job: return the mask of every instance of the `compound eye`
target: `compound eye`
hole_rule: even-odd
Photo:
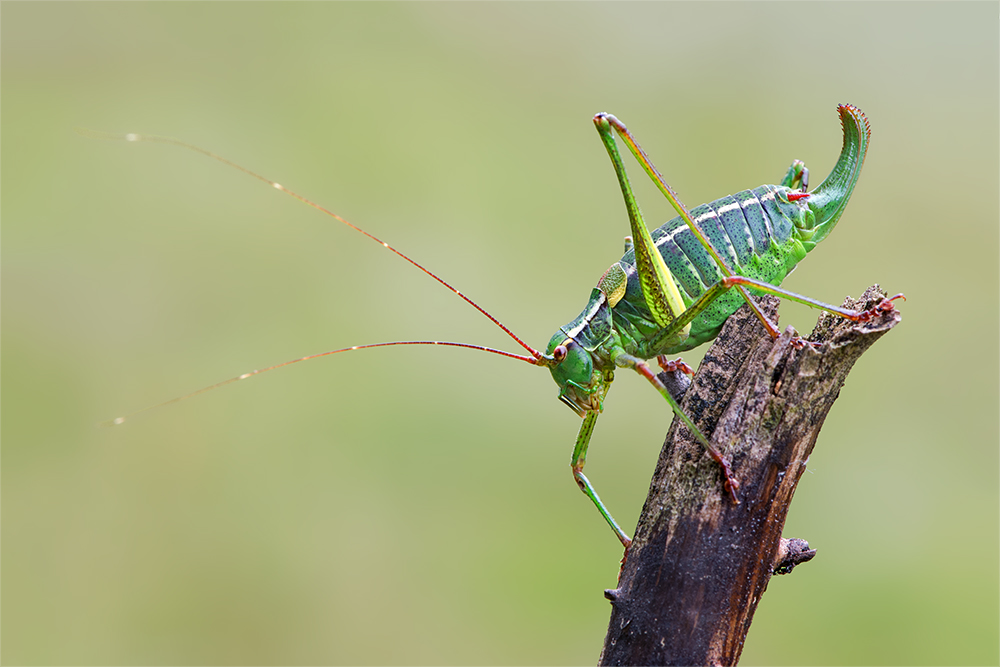
[[[567,354],[567,349],[565,345],[559,345],[552,351],[553,358],[558,362],[562,362],[566,358]]]

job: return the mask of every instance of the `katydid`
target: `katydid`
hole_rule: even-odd
[[[599,113],[593,120],[611,159],[625,202],[631,229],[624,256],[603,273],[580,316],[558,330],[543,353],[535,350],[470,298],[402,252],[331,211],[273,181],[202,148],[170,138],[132,134],[121,136],[81,130],[87,136],[173,144],[193,150],[240,170],[321,211],[385,247],[442,284],[483,314],[528,352],[527,356],[474,344],[440,341],[395,341],[354,346],[311,355],[250,372],[108,422],[121,425],[128,417],[284,366],[352,350],[399,345],[435,345],[470,348],[509,357],[549,369],[559,388],[559,398],[583,419],[570,462],[574,478],[627,549],[631,541],[606,508],[583,471],[591,435],[617,368],[634,369],[655,387],[713,460],[719,464],[726,493],[738,504],[738,485],[725,458],[681,409],[647,361],[654,358],[665,370],[679,367],[691,372],[682,362],[668,362],[665,356],[693,348],[714,338],[730,315],[745,301],[773,338],[780,334],[756,306],[751,294],[772,294],[862,322],[892,310],[895,296],[866,311],[848,311],[777,287],[797,263],[834,229],[852,193],[864,160],[870,136],[867,118],[853,105],[838,106],[844,134],[843,149],[828,179],[808,193],[808,169],[796,159],[779,185],[764,185],[687,210],[664,180],[625,126],[612,115]],[[641,217],[615,138],[616,133],[679,215],[650,233]]]

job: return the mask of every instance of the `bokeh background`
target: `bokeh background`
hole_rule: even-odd
[[[598,277],[620,254],[628,223],[610,164],[589,119],[607,110],[626,121],[686,203],[691,205],[781,178],[792,158],[806,159],[816,184],[829,172],[842,143],[834,105],[850,101],[868,113],[875,135],[859,186],[839,227],[785,283],[793,290],[836,303],[876,282],[907,295],[901,325],[860,360],[825,426],[785,528],[820,550],[815,561],[771,582],[747,640],[743,664],[995,664],[998,660],[998,9],[995,3],[626,4],[4,3],[2,9],[2,564],[2,658],[6,664],[594,663],[603,642],[621,549],[572,481],[567,464],[580,420],[559,403],[548,372],[470,351],[410,347],[352,353],[282,370],[102,430],[96,423],[259,367],[332,348],[397,339],[457,340],[517,349],[500,331],[434,282],[355,232],[234,170],[172,146],[86,140],[73,127],[171,135],[208,147],[327,205],[440,273],[537,347],[580,311]],[[633,528],[671,414],[638,378],[620,376],[595,435],[587,472],[627,530]],[[637,175],[640,199],[651,223],[674,216],[668,205]],[[781,320],[808,332],[816,314],[787,304]]]

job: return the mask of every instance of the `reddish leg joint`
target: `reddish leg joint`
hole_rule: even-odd
[[[904,294],[900,293],[892,297],[882,299],[880,302],[870,309],[860,312],[857,321],[863,322],[867,322],[879,316],[883,313],[891,312],[895,309],[893,302],[898,299],[906,300]]]
[[[693,369],[680,358],[673,360],[669,360],[663,355],[659,355],[657,359],[658,364],[664,372],[674,372],[679,371],[691,376],[695,375]]]
[[[740,486],[738,481],[734,477],[731,470],[729,462],[719,452],[709,449],[708,454],[722,469],[724,480],[724,488],[729,494],[734,504],[740,504],[737,492]]]
[[[802,192],[803,193],[788,193],[787,197],[789,201],[796,201],[810,197],[810,193],[806,193]]]
[[[800,336],[796,336],[791,339],[791,344],[794,349],[800,350],[804,349],[809,346],[811,346],[815,349],[819,349],[821,346],[821,344],[813,341],[808,340]]]

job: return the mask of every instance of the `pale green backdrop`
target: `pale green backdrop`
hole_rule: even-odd
[[[860,360],[825,426],[785,528],[820,550],[815,561],[771,583],[747,640],[744,664],[995,664],[998,659],[998,7],[996,3],[623,4],[7,3],[2,6],[2,221],[3,225],[2,658],[7,664],[379,664],[587,664],[598,658],[622,550],[573,482],[567,465],[579,420],[558,401],[549,373],[512,361],[462,350],[410,348],[356,352],[266,375],[105,430],[95,423],[262,366],[337,347],[398,339],[445,339],[516,348],[502,333],[440,286],[362,236],[240,173],[176,148],[85,140],[72,127],[174,135],[218,151],[325,204],[436,270],[537,347],[579,312],[600,274],[620,255],[628,224],[612,169],[589,119],[605,109],[627,122],[687,204],[780,179],[793,158],[806,159],[817,183],[832,166],[842,142],[834,105],[856,103],[872,120],[873,140],[860,184],[839,227],[785,283],[794,290],[835,303],[875,282],[907,294],[902,324]],[[670,414],[644,382],[624,374],[615,386],[594,439],[587,472],[628,531],[634,526]],[[674,215],[644,182],[640,200],[654,223]],[[785,305],[781,320],[808,331],[816,316],[806,308]]]

